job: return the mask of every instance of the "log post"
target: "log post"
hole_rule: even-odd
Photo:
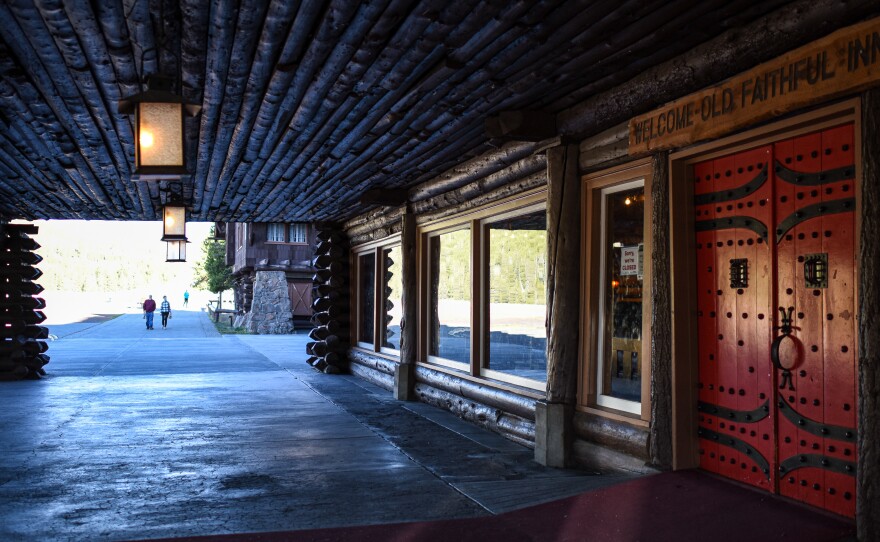
[[[578,367],[578,342],[580,335],[580,306],[581,184],[578,173],[578,145],[569,144],[552,148],[547,151],[548,200],[547,205],[548,264],[547,277],[547,398],[536,405],[536,430],[535,459],[539,464],[564,468],[568,458],[571,438],[571,419],[576,398]]]
[[[858,540],[877,540],[880,535],[880,479],[875,468],[880,460],[880,440],[876,437],[880,431],[880,308],[877,301],[880,296],[880,90],[872,90],[863,94],[862,107],[862,153],[863,167],[859,259],[858,380],[858,423],[857,440],[858,454],[857,477],[857,507],[856,512],[857,536]]]
[[[669,180],[668,152],[659,152],[652,157],[652,177],[651,194],[653,225],[652,232],[651,281],[650,288],[652,301],[650,357],[652,369],[650,386],[651,406],[651,423],[649,431],[649,455],[651,464],[661,469],[670,469],[672,464],[672,336],[670,254]]]
[[[316,270],[313,280],[314,299],[312,305],[313,312],[312,321],[316,326],[309,334],[311,341],[306,344],[306,351],[309,355],[307,363],[318,370],[328,374],[336,374],[347,372],[348,368],[344,354],[348,347],[347,327],[343,321],[349,306],[348,283],[348,242],[343,232],[334,225],[321,225],[317,237],[319,242],[316,248],[313,264]]]
[[[0,381],[38,378],[46,374],[43,368],[49,361],[49,356],[45,354],[47,348],[48,329],[40,324],[47,318],[40,309],[46,308],[44,300],[36,296],[44,290],[41,285],[34,283],[42,274],[35,266],[42,261],[41,257],[33,252],[41,246],[29,236],[39,233],[37,226],[21,224],[0,224]]]
[[[416,233],[417,227],[414,213],[406,212],[402,218],[401,252],[402,282],[402,304],[400,362],[395,369],[395,385],[394,392],[396,400],[415,401],[414,385],[415,381],[415,365],[418,355],[417,351],[418,295],[417,272]]]

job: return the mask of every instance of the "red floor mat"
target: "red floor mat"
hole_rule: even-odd
[[[501,515],[474,519],[408,523],[269,533],[260,533],[172,539],[177,541],[260,542],[294,541],[299,542],[443,542],[466,541],[482,542],[503,541],[508,542],[535,541],[752,542],[769,541],[816,542],[854,540],[854,525],[848,521],[695,471],[680,471],[650,476],[569,498]]]

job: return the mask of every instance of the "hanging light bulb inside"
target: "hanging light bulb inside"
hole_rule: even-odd
[[[148,131],[141,131],[140,136],[140,144],[142,148],[148,148],[153,146],[154,140],[152,133]]]
[[[625,202],[624,200],[625,205],[630,206],[632,202],[632,199],[630,197],[626,197]]]

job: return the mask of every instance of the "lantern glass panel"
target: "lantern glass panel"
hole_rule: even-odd
[[[185,207],[165,206],[163,212],[163,222],[164,226],[163,231],[163,237],[185,237]]]
[[[183,105],[179,103],[164,103],[144,102],[139,104],[138,117],[138,162],[140,167],[161,166],[175,166],[180,167],[184,165],[183,137]]]
[[[166,244],[167,248],[166,261],[171,262],[181,262],[186,261],[186,241],[168,241]]]

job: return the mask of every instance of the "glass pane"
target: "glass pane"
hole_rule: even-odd
[[[430,291],[431,302],[429,354],[464,363],[469,363],[470,351],[471,273],[470,268],[471,236],[469,228],[432,237],[429,244],[429,275],[431,280]]]
[[[359,269],[358,274],[360,285],[359,291],[360,295],[360,328],[358,334],[358,341],[373,344],[374,340],[375,286],[375,255],[371,253],[359,258]]]
[[[546,212],[542,210],[490,224],[488,232],[489,337],[489,357],[487,367],[492,370],[541,381],[546,381],[546,294],[545,290],[547,237],[546,232]]]
[[[642,181],[603,191],[603,207],[604,225],[602,250],[603,280],[601,285],[602,319],[602,351],[601,376],[598,380],[599,394],[629,401],[641,402],[642,321],[644,214],[644,186]]]
[[[290,225],[290,234],[289,243],[307,243],[307,225],[300,223],[295,223]]]
[[[173,103],[161,103],[141,102],[139,106],[138,119],[139,125],[139,144],[140,154],[138,158],[141,166],[183,166],[183,152],[182,105]]]
[[[384,327],[385,331],[383,347],[400,350],[401,339],[400,326],[402,311],[402,304],[401,300],[402,290],[401,274],[402,270],[402,259],[401,246],[383,250],[385,274],[384,279]]]
[[[267,240],[271,242],[285,242],[285,225],[280,223],[269,223],[267,230]]]

